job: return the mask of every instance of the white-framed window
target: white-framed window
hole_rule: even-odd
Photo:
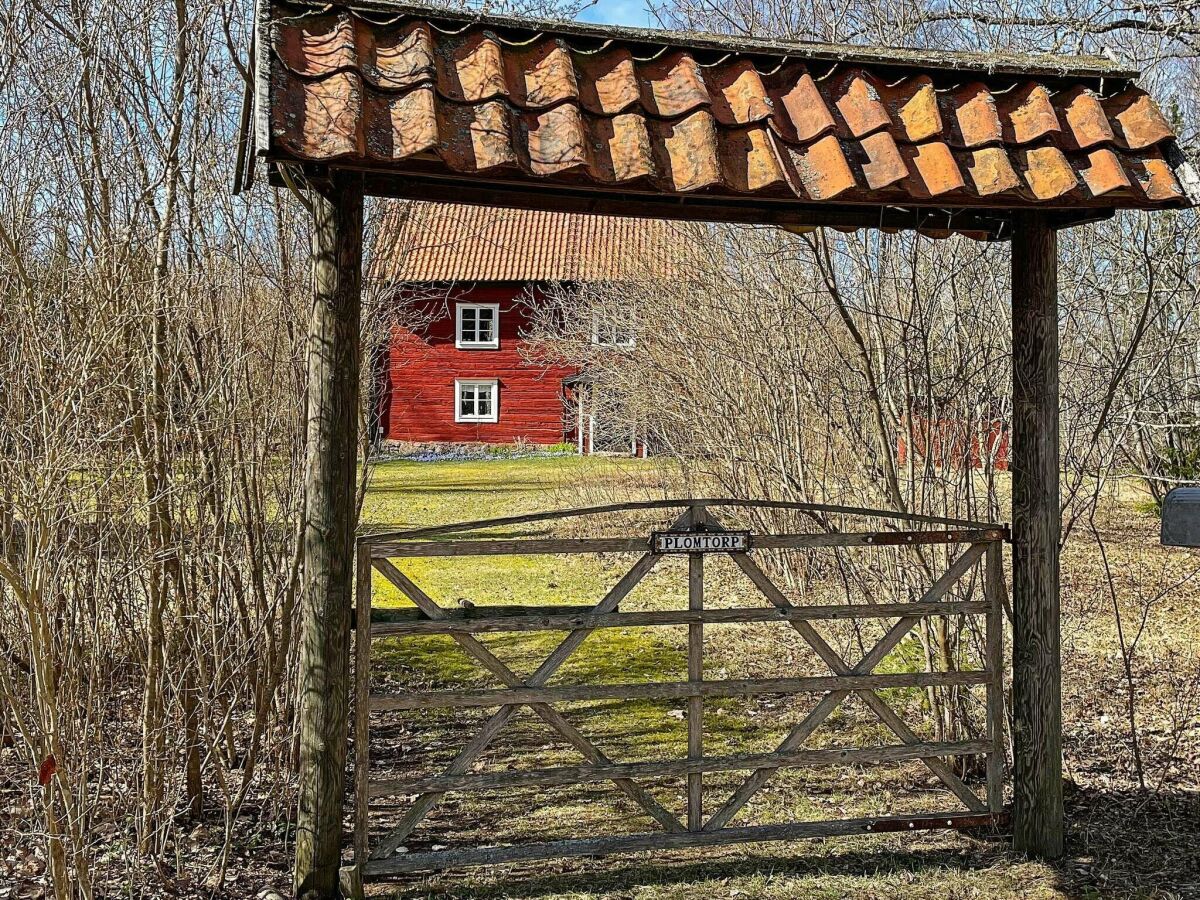
[[[499,304],[457,303],[456,308],[456,347],[460,349],[499,349]]]
[[[632,349],[636,344],[635,330],[631,316],[623,315],[613,316],[597,312],[593,314],[592,329],[592,343],[599,346],[618,349]]]
[[[498,422],[498,380],[467,380],[455,379],[455,421],[460,423],[483,422]]]

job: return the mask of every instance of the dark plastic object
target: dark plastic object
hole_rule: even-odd
[[[1165,546],[1190,547],[1200,547],[1200,487],[1178,487],[1171,490],[1163,500],[1161,526],[1161,543]]]

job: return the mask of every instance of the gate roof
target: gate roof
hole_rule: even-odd
[[[1013,210],[1048,209],[1064,225],[1105,217],[1118,208],[1161,209],[1188,205],[1192,177],[1160,106],[1133,82],[1138,73],[1108,59],[918,51],[764,40],[490,16],[379,2],[318,3],[265,1],[258,26],[253,146],[258,155],[315,172],[328,165],[362,169],[367,193],[510,206],[698,219],[954,231],[1003,238]]]

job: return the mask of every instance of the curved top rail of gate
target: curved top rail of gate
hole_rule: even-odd
[[[837,505],[768,500],[725,498],[690,498],[669,500],[637,501],[588,507],[563,509],[446,524],[405,530],[373,532],[361,535],[358,541],[372,543],[383,541],[430,537],[489,528],[623,512],[662,509],[684,509],[690,507],[733,507],[790,510],[805,512],[857,516],[867,518],[888,518],[902,521],[984,531],[998,530],[1007,534],[1007,527],[1001,524],[904,512]]]

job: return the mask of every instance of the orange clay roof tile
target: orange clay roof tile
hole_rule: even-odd
[[[566,44],[556,41],[535,46],[522,54],[507,54],[506,59],[506,76],[509,84],[515,84],[520,92],[511,98],[517,105],[529,108],[544,108],[570,100],[577,100],[579,95],[575,71]]]
[[[1169,164],[1161,155],[1149,155],[1131,160],[1131,168],[1140,187],[1147,197],[1156,201],[1171,201],[1183,197],[1183,192]]]
[[[449,100],[473,103],[484,101],[507,94],[509,90],[503,63],[504,54],[500,44],[490,35],[484,32],[474,32],[459,40],[451,40],[439,45],[437,53],[437,91]]]
[[[1113,191],[1129,188],[1131,184],[1129,177],[1125,172],[1118,157],[1110,148],[1100,148],[1087,153],[1087,163],[1079,168],[1080,174],[1093,196],[1102,196]]]
[[[364,76],[381,88],[399,90],[410,87],[420,82],[425,82],[436,73],[432,36],[428,24],[419,22],[391,33],[380,33],[373,44],[374,58],[365,60],[363,70]]]
[[[1024,156],[1025,163],[1024,168],[1026,180],[1035,197],[1041,200],[1055,199],[1075,189],[1079,185],[1075,171],[1060,149],[1052,145],[1044,145],[1030,148],[1019,152]]]
[[[600,122],[592,131],[592,155],[596,168],[601,171],[611,171],[613,182],[622,182],[645,177],[653,177],[656,173],[653,152],[653,146],[644,117],[627,113]]]
[[[579,69],[580,103],[590,113],[609,116],[621,113],[640,101],[641,91],[632,54],[625,48],[618,48],[604,54],[575,57]]]
[[[1108,116],[1114,122],[1125,149],[1142,150],[1173,137],[1173,133],[1157,105],[1149,95],[1137,88],[1133,88],[1105,101],[1103,105]]]
[[[719,184],[722,180],[721,166],[718,156],[717,129],[711,113],[702,109],[678,120],[652,123],[652,132],[659,150],[657,167],[677,192],[688,192]]]
[[[964,168],[976,193],[983,198],[1021,189],[1022,183],[1016,172],[1006,151],[998,147],[985,147],[967,152]]]
[[[271,158],[385,167],[388,173],[450,174],[573,186],[621,186],[661,194],[759,195],[763,197],[867,205],[937,204],[1011,209],[1046,205],[1146,208],[1189,204],[1169,159],[1179,159],[1171,128],[1153,99],[1128,81],[994,73],[982,66],[963,71],[892,63],[869,48],[849,48],[841,57],[804,58],[804,45],[794,44],[788,52],[742,51],[732,38],[725,53],[687,36],[653,46],[621,36],[601,40],[534,22],[523,32],[468,18],[444,21],[431,12],[399,7],[393,16],[369,15],[339,4],[321,7],[274,0],[270,21],[265,155]]]
[[[861,137],[892,123],[874,78],[859,69],[852,69],[839,76],[833,76],[828,85],[828,90],[852,137]]]
[[[910,193],[916,197],[934,197],[963,188],[965,183],[956,161],[947,144],[939,142],[930,142],[923,144],[903,147],[902,152],[909,162],[910,175],[906,182]]]
[[[855,179],[838,137],[830,134],[806,146],[786,148],[786,153],[804,194],[815,200],[829,200],[855,187]]]
[[[1009,94],[997,97],[997,104],[1004,126],[1004,139],[1008,142],[1021,145],[1035,141],[1049,134],[1061,131],[1061,127],[1047,88],[1041,83],[1029,82],[1014,89]]]
[[[368,156],[379,159],[402,159],[434,150],[439,140],[434,94],[431,88],[425,87],[401,94],[373,97],[367,105],[364,120],[364,129]]]
[[[864,176],[870,188],[880,190],[891,186],[908,175],[908,168],[895,141],[889,132],[881,131],[863,138],[860,144],[867,158],[862,166]]]
[[[898,85],[883,88],[884,100],[893,120],[902,130],[901,139],[915,144],[942,135],[943,127],[935,89],[932,80],[926,75],[904,80]]]
[[[995,98],[985,85],[979,82],[972,83],[946,92],[943,101],[950,114],[947,118],[955,124],[950,133],[950,141],[958,146],[967,148],[1002,142],[1004,133]]]
[[[714,117],[722,124],[735,125],[764,120],[772,114],[773,108],[761,78],[752,62],[747,59],[713,69],[707,79],[712,90],[712,106]]]
[[[771,124],[781,136],[794,143],[807,143],[833,130],[836,126],[834,118],[811,75],[801,65],[786,65],[775,75],[767,76],[768,92],[774,111]]]
[[[522,125],[529,130],[527,139],[531,168],[534,174],[541,176],[551,175],[574,168],[586,166],[588,162],[588,143],[578,106],[563,104],[536,114],[528,114],[522,117]]]
[[[784,185],[785,179],[769,132],[760,128],[749,128],[744,130],[722,132],[720,140],[720,158],[726,183],[730,184],[737,190],[744,193],[750,193]]]
[[[710,106],[711,99],[696,60],[689,53],[675,52],[666,54],[658,60],[642,64],[639,68],[642,90],[642,104],[648,114],[661,118],[669,118],[687,114],[703,106]]]
[[[1071,149],[1087,149],[1098,144],[1113,145],[1115,136],[1098,96],[1087,87],[1077,86],[1054,97],[1054,104],[1061,120],[1069,126],[1064,131],[1064,144]]]

